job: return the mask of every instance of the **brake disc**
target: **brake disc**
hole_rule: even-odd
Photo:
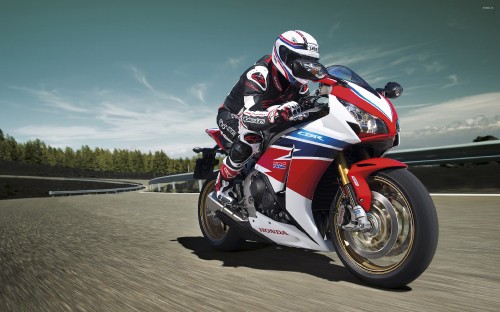
[[[372,230],[365,232],[349,232],[345,231],[345,239],[353,250],[362,257],[369,259],[376,259],[386,256],[393,248],[397,240],[400,231],[397,216],[396,210],[387,198],[380,193],[372,191],[372,206],[367,216],[372,225]]]

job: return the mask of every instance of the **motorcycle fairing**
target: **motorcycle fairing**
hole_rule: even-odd
[[[321,235],[317,227],[312,214],[312,201],[317,184],[327,168],[332,162],[339,150],[342,150],[351,144],[361,142],[347,122],[354,122],[352,117],[342,104],[330,95],[330,106],[333,113],[321,119],[306,124],[298,129],[294,129],[276,141],[262,156],[257,163],[256,169],[267,176],[273,187],[275,192],[280,191],[286,188],[286,209],[301,228],[301,231],[292,225],[286,225],[287,228],[293,228],[302,234],[300,243],[290,242],[290,238],[272,233],[267,233],[269,238],[279,243],[291,246],[305,246],[299,244],[305,244],[312,250],[332,251]],[[290,158],[291,153],[291,158],[288,165],[287,174],[276,175],[277,168],[272,168],[273,162]],[[283,224],[265,217],[278,226],[273,229],[278,230]],[[253,228],[259,231],[259,222],[251,222]],[[262,217],[259,213],[258,219]]]
[[[394,121],[398,118],[396,111],[390,101],[384,97],[380,95],[380,98],[363,88],[351,82],[347,82],[349,87],[333,86],[332,93],[334,93],[340,98],[351,103],[369,113],[382,119],[388,128],[389,136],[395,136],[397,132]],[[330,96],[330,107],[332,102],[332,96]],[[334,95],[335,102],[339,102]]]
[[[348,83],[349,88],[353,94],[360,98],[364,101],[377,109],[381,112],[391,121],[393,121],[393,111],[387,100],[382,96],[378,97],[372,93],[361,87],[353,83],[349,82]]]
[[[348,123],[352,121],[352,117],[347,111],[343,105],[332,96],[330,96],[331,113],[323,118],[304,125],[302,128],[292,131],[276,142],[275,145],[290,146],[294,147],[286,188],[291,190],[310,200],[312,200],[317,184],[322,175],[335,157],[338,151],[345,149],[349,145],[357,143],[361,141],[351,128]],[[287,208],[289,203],[287,198]]]
[[[222,132],[217,128],[211,128],[205,130],[208,135],[214,140],[219,147],[223,150],[225,149],[224,145],[222,142]]]
[[[334,251],[333,246],[327,243],[317,230],[315,235],[311,237],[294,226],[290,224],[286,224],[278,222],[256,211],[256,217],[249,217],[250,225],[258,232],[278,244],[293,247],[303,248],[321,251]]]
[[[390,168],[406,168],[407,165],[399,161],[387,158],[371,158],[373,159],[363,160],[353,164],[350,169],[348,175],[350,181],[356,193],[358,203],[362,206],[364,210],[368,212],[371,208],[372,194],[368,185],[367,180],[369,176],[377,171]]]
[[[255,169],[267,175],[268,179],[272,186],[274,191],[277,192],[284,190],[285,185],[288,172],[291,163],[293,147],[282,146],[276,145],[271,145],[262,156],[257,163]]]

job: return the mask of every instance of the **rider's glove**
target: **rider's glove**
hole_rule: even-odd
[[[308,117],[308,113],[301,112],[301,109],[297,102],[292,101],[287,103],[283,104],[277,108],[270,111],[268,115],[270,120],[273,124],[279,121],[290,121],[301,120]]]

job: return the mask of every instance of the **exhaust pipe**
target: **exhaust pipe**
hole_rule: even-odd
[[[226,207],[217,199],[216,193],[215,191],[210,193],[207,197],[207,208],[211,211],[215,213],[219,211],[223,213],[232,219],[236,222],[247,222],[249,221],[245,220],[237,214]]]
[[[211,192],[207,197],[207,209],[210,209],[215,215],[218,218],[227,225],[232,228],[236,229],[245,240],[249,240],[253,241],[262,242],[267,244],[271,244],[275,243],[265,236],[255,231],[251,226],[248,220],[243,219],[228,208],[223,206],[218,200],[216,196],[216,192]]]

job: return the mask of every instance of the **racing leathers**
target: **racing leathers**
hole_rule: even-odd
[[[307,85],[296,86],[290,83],[277,69],[271,60],[271,55],[266,55],[244,72],[219,109],[217,117],[217,123],[224,137],[229,143],[230,147],[228,155],[223,161],[217,178],[216,189],[218,198],[224,203],[231,203],[236,196],[232,193],[232,181],[238,174],[246,162],[253,156],[259,153],[263,138],[261,131],[267,130],[277,122],[299,117],[306,117],[300,115],[300,110],[298,105],[299,99],[310,94]]]

